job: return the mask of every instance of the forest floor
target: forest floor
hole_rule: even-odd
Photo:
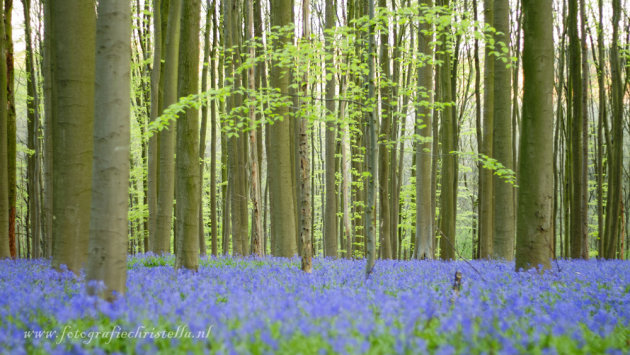
[[[547,273],[515,272],[513,263],[494,261],[378,261],[369,280],[364,277],[365,261],[314,259],[313,274],[303,274],[299,268],[299,259],[265,258],[203,258],[198,272],[174,271],[174,257],[158,257],[148,254],[128,258],[127,293],[114,302],[108,303],[86,294],[84,277],[52,271],[48,260],[0,260],[0,353],[22,354],[113,353],[150,354],[156,353],[287,354],[367,353],[374,354],[513,354],[565,354],[628,353],[630,346],[630,261],[558,261]],[[456,270],[462,274],[460,291],[452,287]]]

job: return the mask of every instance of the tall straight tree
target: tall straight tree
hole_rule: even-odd
[[[480,258],[490,258],[493,254],[494,208],[494,199],[493,174],[491,170],[482,168],[480,172],[479,200],[479,238]],[[484,57],[484,83],[482,140],[480,148],[480,153],[489,157],[493,157],[493,144],[494,90],[494,66],[495,62],[492,58],[491,51],[493,50],[490,45],[486,42]],[[493,26],[494,0],[484,0],[484,20],[486,25]]]
[[[248,231],[248,195],[246,170],[247,158],[246,154],[247,140],[242,132],[237,132],[240,134],[228,138],[229,149],[228,154],[229,173],[231,182],[231,207],[232,249],[234,255],[245,255],[249,254]],[[243,87],[243,76],[239,69],[242,62],[241,49],[243,20],[241,14],[243,2],[236,0],[225,1],[226,10],[224,14],[226,47],[230,53],[225,55],[229,58],[227,72],[231,73],[232,85],[235,89]],[[243,102],[242,94],[237,91],[229,97],[228,113],[235,115],[234,120],[247,120],[239,110]]]
[[[210,149],[211,153],[210,172],[210,217],[212,240],[212,244],[211,248],[213,256],[217,256],[218,250],[218,230],[217,207],[216,164],[217,157],[216,150],[217,144],[216,140],[217,116],[217,103],[212,101],[210,108],[210,122],[211,128]],[[218,17],[216,9],[216,0],[213,0],[211,5],[208,11],[212,12],[213,45],[210,59],[211,89],[217,89],[218,82],[216,73],[217,49],[219,47],[218,30]]]
[[[53,231],[54,241],[52,266],[58,269],[63,265],[76,273],[86,265],[88,253],[92,175],[94,106],[95,50],[96,15],[94,1],[76,0],[50,2],[53,39],[53,100],[54,104],[53,143],[53,191]]]
[[[44,132],[43,151],[44,155],[43,166],[43,184],[42,217],[43,221],[42,226],[42,233],[46,241],[45,245],[45,257],[51,257],[53,252],[53,176],[53,130],[52,128],[54,120],[53,83],[53,72],[52,68],[53,56],[53,42],[51,14],[51,2],[47,0],[43,2],[44,14],[44,31],[45,35],[42,43],[43,51],[42,65],[43,83],[44,111]]]
[[[290,125],[289,108],[283,105],[275,108],[273,113],[279,119],[273,124],[268,126],[269,140],[274,143],[269,145],[268,154],[268,167],[270,202],[271,218],[271,237],[275,242],[274,255],[290,257],[296,254],[297,248],[296,231],[295,180],[293,176],[291,140],[292,132]],[[286,26],[292,24],[292,0],[271,0],[271,26]],[[289,90],[289,82],[290,76],[287,69],[281,63],[275,62],[270,69],[270,79],[271,87],[286,95]],[[291,36],[285,33],[273,42],[277,49],[291,42]]]
[[[441,113],[442,117],[441,124],[442,161],[441,178],[440,208],[439,227],[441,237],[440,242],[440,259],[455,259],[455,243],[457,203],[456,205],[458,184],[457,175],[457,167],[458,161],[457,156],[451,153],[457,150],[457,120],[453,105],[453,101],[451,59],[451,54],[447,46],[448,41],[442,41],[440,59],[442,63],[439,69],[439,85],[440,101],[446,104]],[[450,0],[439,0],[439,4],[446,7],[450,6]],[[446,35],[446,32],[440,35]]]
[[[4,22],[5,50],[6,54],[2,57],[6,62],[7,80],[6,84],[7,88],[7,103],[8,107],[7,116],[7,129],[8,161],[7,168],[8,172],[9,204],[9,237],[11,258],[17,258],[16,241],[17,185],[17,129],[15,101],[15,83],[14,56],[12,27],[13,0],[4,0]]]
[[[163,19],[162,8],[163,4],[168,4],[168,0],[153,0],[153,52],[151,82],[151,97],[150,118],[152,122],[158,117],[160,109],[160,102],[162,98],[160,94],[161,90],[160,83],[162,78],[161,74],[163,69],[162,61],[163,57],[163,40],[162,25]],[[157,227],[158,215],[158,154],[159,134],[154,134],[149,138],[148,147],[147,178],[147,199],[149,218],[149,251],[158,252]]]
[[[377,172],[377,148],[376,129],[377,121],[376,108],[364,114],[367,121],[367,168],[369,175],[367,182],[367,196],[364,221],[366,234],[366,278],[371,274],[375,266],[376,250],[376,240],[374,223],[372,221],[376,198],[376,191],[375,180]],[[368,33],[368,53],[367,51],[369,73],[368,74],[368,101],[370,105],[376,105],[376,96],[374,87],[376,58],[375,51],[375,40],[373,20],[375,16],[374,5],[374,0],[367,0],[368,4],[368,14],[370,21]]]
[[[255,255],[260,256],[264,256],[264,247],[263,243],[264,235],[262,194],[260,172],[261,170],[259,158],[262,154],[258,140],[258,131],[263,128],[256,127],[256,110],[252,103],[249,112],[249,118],[250,130],[248,134],[249,144],[249,159],[251,182],[250,190],[252,205],[252,250]],[[253,62],[256,60],[254,10],[253,0],[247,0],[247,35],[250,42],[248,50],[249,59]],[[247,85],[249,90],[253,93],[256,89],[256,73],[257,67],[253,65],[249,68],[247,77],[248,81]],[[308,4],[308,0],[304,2]]]
[[[198,269],[200,248],[199,241],[199,214],[201,191],[199,149],[199,109],[189,108],[178,119],[176,139],[176,197],[177,243],[176,268],[184,268],[195,271]],[[182,3],[181,29],[179,58],[179,73],[178,96],[183,97],[198,93],[199,88],[200,40],[199,36],[201,5],[200,0],[187,0]]]
[[[41,228],[41,205],[40,196],[41,151],[39,141],[40,124],[39,119],[39,94],[37,89],[38,85],[35,67],[35,61],[34,50],[32,42],[32,33],[30,20],[31,4],[31,0],[22,0],[25,23],[26,65],[28,74],[27,79],[27,92],[28,148],[34,152],[28,158],[28,191],[29,213],[32,239],[31,248],[31,256],[34,258],[39,258],[41,254],[40,232]]]
[[[504,166],[509,169],[513,169],[513,154],[511,108],[511,71],[499,56],[494,56],[494,83],[493,88],[494,92],[493,119],[494,130],[493,141],[493,157]],[[493,183],[495,197],[494,208],[493,255],[498,258],[509,260],[513,260],[515,235],[514,187],[506,181],[502,181],[498,176]],[[497,43],[501,42],[506,46],[507,52],[502,52],[509,57],[509,41],[510,35],[509,12],[509,0],[494,0],[494,26],[497,31],[495,38]]]
[[[131,10],[129,2],[125,0],[99,1],[96,34],[97,48],[96,52],[94,146],[92,193],[89,246],[89,256],[86,274],[87,280],[104,281],[105,289],[99,289],[88,283],[88,291],[107,299],[113,299],[116,295],[125,293],[127,262],[128,189],[130,170],[130,61],[131,55],[130,30]]]
[[[619,55],[619,25],[621,13],[621,4],[620,0],[612,0],[612,23],[613,33],[610,54],[610,63],[612,82],[612,120],[610,148],[608,150],[608,189],[606,209],[606,222],[604,233],[604,248],[603,257],[609,259],[617,258],[619,249],[620,222],[621,216],[622,176],[623,148],[623,117],[624,105],[623,101],[624,91],[624,85],[622,79],[622,72]]]
[[[414,257],[418,259],[430,259],[434,258],[433,241],[434,236],[433,227],[433,216],[431,199],[432,189],[431,178],[432,146],[432,128],[433,68],[431,62],[433,58],[432,42],[432,27],[430,23],[421,20],[418,31],[418,51],[424,59],[418,68],[416,122],[416,134],[421,137],[416,144],[416,229]],[[422,0],[421,15],[433,6],[433,0]]]
[[[168,127],[161,131],[158,136],[159,156],[158,182],[157,186],[158,202],[155,241],[151,251],[159,254],[170,253],[171,249],[170,241],[173,222],[174,176],[174,163],[176,123],[171,122]],[[172,104],[177,102],[177,96],[180,31],[181,0],[170,0],[168,15],[168,21],[165,46],[164,78],[163,100],[162,108],[165,108]]]
[[[11,257],[9,247],[9,210],[8,187],[8,176],[7,169],[3,168],[8,165],[7,152],[7,120],[6,83],[7,79],[6,74],[6,62],[0,59],[0,167],[2,167],[0,170],[0,259]],[[0,20],[0,58],[5,58],[5,47],[4,24]],[[4,0],[0,0],[0,15],[3,16]]]
[[[324,256],[336,258],[338,256],[337,221],[337,199],[335,185],[336,168],[335,159],[337,128],[335,116],[335,100],[336,82],[335,75],[326,75],[326,110],[327,114],[325,136],[325,200],[324,223]],[[336,22],[336,0],[326,0],[326,21],[325,25],[327,31],[331,31],[335,28]],[[326,42],[326,47],[332,52],[334,38],[330,33],[325,36]],[[334,65],[333,55],[331,54],[326,56],[326,68],[332,69]]]
[[[210,58],[210,34],[213,29],[212,19],[214,11],[212,5],[209,0],[207,2],[206,20],[204,34],[204,40],[203,59],[201,79],[201,91],[208,91],[208,73],[211,67]],[[201,186],[203,186],[205,159],[207,123],[210,107],[215,104],[211,103],[203,107],[201,113],[201,121],[199,137],[199,157],[201,162],[200,167],[200,176]],[[199,208],[199,249],[201,257],[206,255],[206,240],[204,228],[203,197],[204,191],[200,187]],[[214,192],[211,192],[210,196],[214,196]]]
[[[298,161],[300,174],[298,187],[299,207],[300,244],[302,249],[300,253],[301,257],[301,270],[308,273],[312,272],[312,233],[311,224],[312,220],[311,211],[312,208],[311,203],[311,171],[309,155],[308,130],[308,116],[300,118],[298,139],[299,153]],[[310,22],[310,0],[303,0],[302,5],[302,21],[303,43],[310,44],[311,29]],[[308,68],[304,74],[302,90],[301,96],[305,99],[307,98],[310,90],[309,79],[309,72]],[[305,63],[307,68],[309,63]],[[251,3],[252,0],[247,0]]]
[[[550,263],[553,235],[553,155],[553,83],[554,77],[553,16],[552,3],[547,0],[523,0],[523,31],[524,35],[523,62],[524,83],[523,110],[519,158],[519,180],[517,221],[516,270],[542,267],[544,269],[550,268]]]
[[[569,58],[569,84],[570,114],[571,138],[568,142],[570,149],[571,182],[570,201],[570,255],[573,259],[582,257],[583,241],[586,237],[587,209],[585,197],[586,193],[586,184],[584,171],[586,162],[583,147],[586,143],[583,139],[583,127],[585,119],[582,108],[583,103],[582,98],[581,47],[581,42],[578,32],[578,0],[568,0],[568,12]]]
[[[391,71],[389,51],[389,30],[387,26],[380,31],[380,63],[381,71],[379,80],[381,84],[380,94],[381,98],[380,106],[381,120],[379,137],[385,141],[379,142],[378,157],[379,164],[378,171],[379,203],[380,230],[379,233],[381,257],[385,259],[392,259],[392,249],[391,206],[392,202],[390,196],[390,181],[392,177],[390,173],[390,154],[387,139],[389,139],[391,132],[392,112],[393,114],[390,83],[391,77]],[[387,0],[379,0],[379,8],[387,9]]]

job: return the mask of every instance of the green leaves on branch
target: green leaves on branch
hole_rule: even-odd
[[[516,176],[516,173],[512,170],[506,167],[495,159],[487,156],[483,154],[474,152],[464,152],[454,151],[450,154],[455,154],[461,157],[466,157],[472,159],[477,162],[481,164],[482,168],[492,170],[493,174],[506,182],[516,188],[518,188]]]

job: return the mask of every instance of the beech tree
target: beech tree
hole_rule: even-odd
[[[52,130],[53,147],[52,158],[54,162],[53,171],[53,266],[58,269],[63,265],[77,274],[85,266],[88,256],[88,238],[89,234],[92,176],[94,106],[95,50],[96,17],[94,1],[70,0],[50,2],[50,15],[53,39],[51,56],[53,117]]]
[[[88,261],[86,275],[87,280],[104,281],[105,289],[100,289],[92,284],[88,284],[88,291],[109,299],[125,292],[127,261],[128,184],[130,171],[129,153],[130,149],[130,60],[131,56],[130,5],[126,0],[99,1],[96,34],[95,92],[94,149],[94,158],[92,180],[92,194]]]
[[[8,182],[8,176],[7,169],[3,168],[8,165],[7,142],[7,125],[6,82],[6,62],[0,59],[0,167],[4,167],[0,169],[0,259],[11,257],[9,247],[9,213]],[[5,48],[4,23],[0,20],[0,58],[5,58]],[[0,14],[3,14],[4,4],[4,0],[0,0]]]
[[[176,267],[197,270],[199,262],[199,229],[200,187],[201,183],[199,165],[199,111],[194,108],[189,108],[178,118],[176,136],[176,191],[177,249]],[[199,83],[199,72],[200,40],[199,36],[201,7],[200,0],[187,0],[182,3],[181,32],[179,55],[179,75],[178,96],[183,97],[198,93]]]
[[[523,114],[520,145],[518,205],[517,220],[516,270],[542,267],[544,269],[550,268],[552,231],[553,179],[553,82],[554,66],[552,26],[553,13],[551,3],[545,0],[523,0],[524,31],[523,66],[524,77]]]

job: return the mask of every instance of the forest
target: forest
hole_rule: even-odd
[[[0,209],[0,315],[0,351],[28,353],[167,353],[171,351],[201,353],[622,353],[630,348],[630,136],[630,2],[619,0],[0,0]]]

